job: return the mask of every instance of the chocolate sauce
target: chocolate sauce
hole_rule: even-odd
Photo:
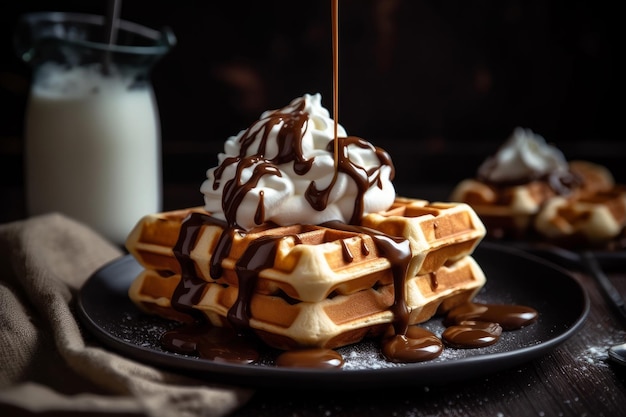
[[[265,218],[264,194],[264,193],[263,189],[259,193],[259,200],[255,214],[254,220],[255,224],[259,225],[263,223]]]
[[[334,152],[336,169],[335,174],[341,172],[347,174],[353,179],[357,186],[358,193],[355,199],[353,213],[349,223],[352,224],[358,224],[364,213],[363,208],[364,196],[367,190],[374,186],[382,188],[382,181],[380,177],[382,166],[388,166],[391,170],[390,177],[392,180],[396,172],[390,157],[387,152],[358,137],[350,136],[348,137],[336,138],[328,144],[327,151]],[[353,163],[348,156],[348,145],[357,146],[364,149],[370,149],[375,153],[380,163],[378,167],[368,171],[362,167]],[[314,182],[312,182],[307,189],[305,196],[312,207],[319,211],[324,210],[327,205],[329,197],[338,175],[335,175],[329,186],[322,190],[318,190]]]
[[[236,301],[231,307],[228,312],[227,318],[231,325],[238,329],[243,330],[248,329],[251,316],[251,301],[255,291],[259,274],[262,270],[273,266],[279,241],[288,236],[263,236],[250,243],[246,250],[236,263],[235,268],[238,280],[238,292]],[[296,243],[299,243],[297,236],[292,236],[296,239]]]
[[[441,340],[433,333],[428,330],[418,326],[409,326],[403,334],[395,333],[383,339],[382,350],[385,357],[392,362],[409,363],[431,360],[439,356],[443,350],[443,345]]]
[[[272,163],[263,159],[262,156],[256,156],[241,157],[236,159],[238,162],[235,177],[227,182],[224,187],[222,198],[222,208],[228,224],[230,228],[239,228],[236,221],[237,210],[244,198],[251,190],[257,186],[260,179],[265,175],[272,175],[280,177],[282,176],[279,169]],[[243,170],[254,165],[256,165],[250,178],[244,183],[242,177]],[[255,221],[264,222],[265,218],[259,218]]]
[[[459,348],[475,348],[488,346],[496,343],[499,339],[503,329],[498,323],[475,321],[463,321],[458,324],[453,325],[445,329],[442,334],[442,340],[449,346]]]
[[[409,264],[412,258],[412,254],[409,241],[405,238],[390,236],[376,230],[356,225],[350,225],[336,221],[331,221],[322,224],[322,226],[335,229],[367,234],[372,238],[380,254],[390,261],[394,287],[394,303],[391,309],[394,314],[394,326],[396,334],[404,336],[408,328],[409,316],[410,311],[406,303],[406,288],[405,281]]]
[[[240,157],[252,153],[261,156],[266,155],[267,140],[274,126],[281,124],[277,137],[278,155],[270,160],[272,163],[278,165],[293,162],[294,172],[299,175],[304,175],[309,171],[313,163],[313,159],[306,159],[303,154],[302,145],[302,138],[308,127],[308,115],[304,110],[305,102],[302,98],[295,110],[288,112],[282,110],[276,111],[267,118],[256,123],[262,123],[263,134],[259,144],[255,152],[250,152],[249,148],[254,142],[256,138],[256,132],[249,128],[240,139],[241,145]]]
[[[335,182],[338,175],[338,165],[339,149],[338,132],[339,110],[339,26],[338,6],[339,0],[332,0],[331,3],[332,36],[333,44],[332,42],[333,82],[333,115],[334,163],[335,170],[332,182],[333,184]]]
[[[207,323],[197,323],[182,326],[164,333],[161,338],[161,343],[167,350],[185,354],[196,354],[202,358],[218,362],[224,362],[240,364],[250,364],[259,360],[259,354],[255,341],[236,333],[233,329],[225,327],[217,327]]]
[[[208,225],[215,225],[221,227],[225,227],[225,223],[220,220],[206,214],[200,213],[192,213],[182,222],[178,239],[173,249],[173,253],[181,268],[181,279],[173,294],[171,303],[173,308],[181,312],[186,313],[197,319],[203,316],[201,313],[191,307],[198,303],[202,297],[204,293],[206,282],[195,275],[195,266],[193,261],[190,256],[200,232],[202,228]]]
[[[465,321],[476,321],[497,323],[505,330],[516,330],[531,324],[537,320],[538,312],[532,308],[520,305],[490,304],[484,304],[468,302],[454,308],[448,312],[445,322],[446,325],[452,325],[461,323]]]
[[[351,263],[354,259],[354,257],[346,243],[345,240],[341,240],[342,253],[344,262],[349,263]]]
[[[309,349],[298,349],[287,351],[285,351],[278,356],[275,362],[276,366],[283,367],[314,368],[341,368],[344,363],[343,357],[337,352],[331,349],[315,348]]]
[[[442,338],[448,346],[460,348],[471,348],[488,346],[497,342],[503,330],[516,330],[531,324],[537,320],[538,312],[530,307],[518,305],[484,304],[469,302],[453,308],[448,313],[443,325],[448,326],[442,334]]]

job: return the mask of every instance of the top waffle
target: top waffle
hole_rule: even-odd
[[[364,216],[362,220],[362,226],[373,228],[391,236],[399,236],[409,240],[413,258],[410,264],[408,273],[409,277],[433,272],[445,263],[455,261],[472,253],[486,232],[483,224],[473,209],[466,204],[460,203],[435,202],[431,203],[424,200],[397,198],[391,208],[385,212],[371,213]]]

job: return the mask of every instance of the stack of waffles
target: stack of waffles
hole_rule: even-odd
[[[534,236],[566,246],[601,245],[620,236],[626,225],[626,187],[615,182],[611,173],[603,166],[585,161],[570,161],[569,170],[579,182],[567,195],[558,195],[549,181],[541,179],[518,185],[496,185],[483,182],[477,179],[465,179],[456,186],[451,196],[452,201],[464,202],[472,206],[486,226],[489,236],[496,238],[526,238]]]
[[[333,224],[280,226],[267,223],[244,233],[233,232],[230,248],[220,261],[219,276],[212,272],[211,267],[221,234],[228,231],[217,222],[205,222],[186,244],[192,268],[184,269],[176,252],[186,220],[193,215],[210,215],[200,207],[147,215],[141,219],[127,239],[126,248],[144,268],[129,289],[129,296],[136,305],[146,312],[183,322],[190,317],[172,306],[174,293],[183,276],[190,273],[203,282],[202,294],[191,306],[216,326],[229,326],[229,311],[236,305],[241,291],[238,267],[242,258],[262,255],[255,243],[269,238],[277,240],[277,244],[260,269],[249,302],[249,320],[245,324],[266,343],[280,349],[307,347],[335,348],[358,342],[366,337],[381,335],[394,320],[393,307],[397,293],[404,293],[409,324],[419,324],[458,305],[472,300],[485,283],[485,275],[471,255],[485,234],[485,227],[472,208],[465,203],[436,203],[415,199],[398,198],[388,211],[364,215],[361,226],[353,228],[333,227]],[[405,287],[403,292],[394,291],[394,264],[372,239],[378,234],[408,241],[411,255],[406,274],[401,281]]]

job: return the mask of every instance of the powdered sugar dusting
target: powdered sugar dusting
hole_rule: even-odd
[[[611,346],[623,343],[626,341],[626,331],[622,330],[617,330],[615,331],[606,331],[601,333],[605,336],[595,339],[595,343],[582,351],[576,358],[577,365],[583,370],[590,366],[604,367],[608,367],[608,350]]]

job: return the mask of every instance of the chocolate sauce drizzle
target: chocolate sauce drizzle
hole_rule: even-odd
[[[173,294],[171,302],[173,308],[181,312],[188,314],[197,320],[202,320],[204,316],[197,310],[191,307],[200,301],[203,295],[207,282],[197,277],[195,273],[195,266],[194,262],[191,258],[191,252],[195,246],[200,232],[203,227],[209,225],[214,225],[223,228],[227,227],[225,222],[209,215],[201,213],[191,213],[182,223],[178,239],[173,249],[173,253],[181,268],[181,279]],[[230,250],[230,245],[226,248],[219,248],[223,251]]]
[[[305,98],[300,98],[291,105],[272,113],[249,128],[240,139],[240,155],[226,158],[214,172],[213,190],[218,188],[227,167],[234,164],[236,168],[236,175],[225,184],[222,200],[222,207],[229,225],[237,228],[236,219],[237,209],[246,195],[253,190],[264,175],[282,176],[278,165],[292,163],[295,174],[302,176],[309,173],[315,158],[305,158],[302,149],[302,139],[308,127],[308,114],[305,110]],[[395,176],[395,168],[387,152],[358,137],[351,136],[333,139],[327,146],[327,150],[335,155],[336,173],[345,173],[357,183],[358,194],[355,199],[355,206],[349,223],[358,223],[363,215],[363,197],[366,191],[374,186],[382,188],[381,170],[384,165],[390,168],[390,180]],[[315,181],[311,181],[305,193],[306,199],[314,210],[322,211],[327,207],[329,197],[337,179],[336,174],[329,185],[323,189],[318,188]],[[354,146],[373,151],[380,162],[379,166],[367,170],[350,160],[348,146]],[[277,135],[278,154],[271,158],[266,158],[267,138],[275,125],[280,125]],[[261,224],[266,220],[261,197],[255,220],[255,224]],[[252,176],[244,182],[242,171],[255,165]],[[258,142],[256,149],[250,149],[257,138]]]
[[[259,274],[262,270],[270,267],[273,265],[279,241],[290,236],[294,238],[296,244],[301,243],[297,235],[282,235],[280,236],[263,236],[251,242],[243,254],[235,264],[235,269],[238,279],[238,294],[235,302],[228,311],[227,317],[230,324],[241,331],[246,331],[249,327],[250,319],[252,315],[250,309],[251,301],[255,291],[258,280]]]
[[[350,136],[343,138],[336,138],[328,144],[327,151],[332,152],[336,151],[335,158],[336,172],[343,172],[350,176],[355,182],[358,188],[358,194],[355,200],[353,213],[349,223],[352,224],[359,224],[364,213],[363,198],[366,191],[374,186],[382,189],[381,168],[383,166],[391,167],[390,180],[395,176],[395,170],[390,157],[387,152],[358,137]],[[351,145],[364,149],[369,149],[375,153],[380,163],[380,165],[369,170],[355,164],[349,159],[347,147]],[[325,209],[328,203],[328,199],[338,175],[335,175],[329,186],[323,190],[318,190],[314,182],[309,185],[306,194],[306,198],[313,208],[320,211]]]
[[[408,239],[387,235],[373,229],[355,225],[351,225],[336,221],[322,223],[322,226],[334,229],[366,234],[370,236],[374,242],[380,254],[390,261],[394,287],[394,303],[391,309],[394,314],[394,326],[396,334],[405,334],[408,327],[409,313],[409,309],[406,303],[406,288],[405,281],[409,264],[412,258],[412,255]]]

